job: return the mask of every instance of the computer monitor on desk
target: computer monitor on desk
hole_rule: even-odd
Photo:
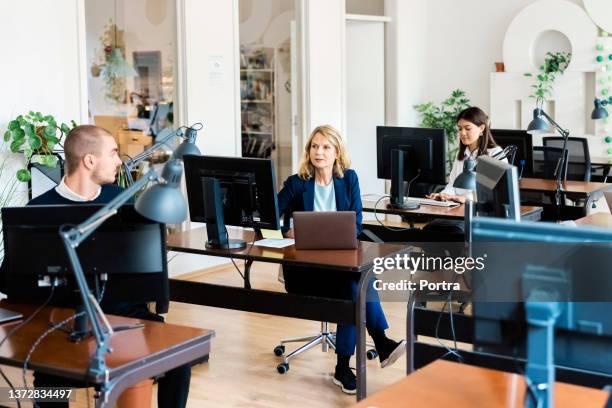
[[[377,126],[377,178],[382,179],[391,179],[391,205],[396,208],[417,209],[419,204],[405,202],[405,196],[410,194],[410,186],[413,181],[435,184],[446,184],[446,160],[447,152],[445,131],[440,129],[395,127]],[[408,189],[404,187],[404,181],[408,181]]]
[[[520,221],[520,203],[518,179],[516,167],[504,162],[488,156],[482,156],[478,158],[476,170],[476,192],[477,198],[475,206],[477,215],[505,218]]]
[[[49,297],[51,284],[55,286],[52,304],[59,306],[80,308],[81,299],[59,231],[61,225],[77,224],[99,210],[102,206],[86,204],[85,205],[8,207],[2,209],[5,261],[0,278],[9,301],[15,303],[41,304]],[[139,215],[131,204],[119,209],[117,214],[105,221],[77,250],[90,287],[102,297],[101,304],[103,308],[122,302],[142,303],[158,301],[158,309],[165,313],[169,300],[169,294],[165,240],[165,225],[151,221]]]
[[[514,359],[527,357],[526,374],[533,384],[527,395],[533,395],[545,405],[553,398],[547,393],[556,368],[562,381],[600,387],[612,383],[612,302],[612,282],[609,263],[612,258],[612,231],[590,228],[577,228],[552,223],[516,222],[491,218],[476,218],[473,223],[473,257],[486,256],[484,270],[472,272],[472,289],[474,304],[474,346],[476,351],[501,355]]]
[[[517,148],[515,159],[513,164],[517,166],[519,178],[524,177],[533,177],[533,138],[531,134],[524,130],[492,129],[491,132],[496,143],[503,148],[505,148],[510,145],[515,145]]]
[[[229,240],[226,225],[279,230],[280,226],[275,181],[274,165],[272,160],[264,159],[205,156],[194,156],[186,155],[184,159],[187,190],[191,222],[206,222],[208,240],[205,247],[220,249],[237,249],[246,247],[246,242],[242,240]]]

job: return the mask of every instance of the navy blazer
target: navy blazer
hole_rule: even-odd
[[[314,177],[308,180],[303,180],[295,173],[285,181],[282,189],[278,194],[279,214],[290,216],[295,211],[314,211]],[[356,172],[351,169],[347,169],[344,173],[344,178],[333,178],[337,211],[355,211],[356,215],[356,232],[358,237],[362,231],[362,204],[358,178]]]

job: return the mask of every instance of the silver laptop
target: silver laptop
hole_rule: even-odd
[[[12,321],[22,319],[23,315],[17,312],[12,311],[4,308],[0,308],[0,324]]]
[[[354,211],[337,211],[333,212],[293,212],[295,247],[297,249],[355,249],[359,246],[356,234],[356,215]]]

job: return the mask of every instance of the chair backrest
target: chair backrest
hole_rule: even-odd
[[[539,146],[533,147],[533,158],[534,166],[533,173],[535,178],[550,179],[556,179],[555,173],[562,154],[562,148]],[[565,164],[561,170],[562,180],[567,180],[567,159],[568,153],[566,150],[565,155]]]
[[[590,181],[591,179],[591,164],[590,155],[588,147],[588,142],[586,138],[572,137],[568,137],[567,146],[569,162],[567,169],[567,180]],[[543,137],[543,145],[548,147],[563,148],[563,137]]]

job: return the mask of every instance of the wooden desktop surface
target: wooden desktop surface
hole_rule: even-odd
[[[476,407],[522,407],[525,393],[525,384],[522,376],[509,373],[441,360],[438,360],[420,369],[394,384],[358,403],[356,407],[367,408],[404,407],[408,408],[435,407],[471,408]],[[555,406],[573,408],[604,407],[609,395],[605,391],[556,382],[555,389]]]
[[[612,214],[600,212],[601,213],[594,213],[587,216],[579,219],[575,221],[577,225],[591,226],[605,228],[612,228]]]
[[[612,188],[612,184],[596,182],[572,181],[565,181],[562,185],[563,190],[565,193],[578,194],[586,197],[593,194],[605,191]],[[521,191],[553,192],[556,190],[556,180],[548,179],[526,178],[522,178],[519,182],[519,187]]]
[[[376,208],[376,213],[399,215],[427,216],[432,217],[452,219],[464,219],[465,209],[463,204],[453,207],[446,207],[426,205],[422,205],[416,210],[395,209],[387,207],[390,199],[386,198],[379,202]],[[543,208],[536,206],[521,206],[521,216],[525,217],[536,214],[541,212]],[[364,212],[373,212],[377,201],[364,200],[362,202]]]
[[[167,238],[167,246],[169,250],[215,256],[228,257],[288,265],[304,265],[358,272],[365,270],[372,266],[375,258],[389,256],[405,251],[406,246],[395,244],[383,244],[360,241],[358,249],[352,250],[297,250],[293,245],[280,249],[251,245],[254,239],[259,239],[253,231],[236,228],[228,228],[230,238],[247,240],[247,248],[239,250],[208,249],[204,246],[207,239],[206,228],[197,228],[190,230],[169,234]]]
[[[148,358],[170,353],[177,348],[196,346],[206,340],[208,350],[210,340],[215,333],[210,330],[108,315],[111,326],[129,325],[135,323],[144,323],[144,328],[115,332],[111,338],[112,353],[106,355],[106,363],[109,369],[110,379],[146,362]],[[70,342],[65,332],[57,330],[46,337],[38,346],[32,356],[28,367],[75,380],[85,380],[84,375],[89,366],[95,347],[95,339],[91,337],[79,343]],[[27,354],[37,338],[49,328],[50,323],[57,323],[72,315],[74,311],[69,309],[46,307],[30,322],[10,336],[0,349],[0,363],[22,367]],[[22,313],[25,319],[32,314],[36,306],[0,302],[1,307]],[[0,338],[4,338],[14,327],[23,321],[6,323],[0,326]],[[88,378],[89,383],[96,382],[94,378]]]

